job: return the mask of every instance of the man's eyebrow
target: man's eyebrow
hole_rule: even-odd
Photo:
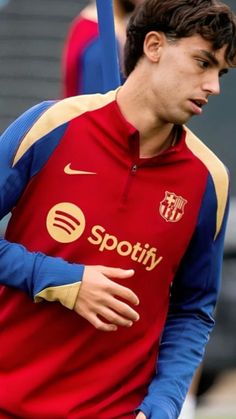
[[[216,66],[220,66],[220,64],[216,57],[215,57],[213,53],[207,50],[201,50],[203,49],[199,50],[199,52],[207,58],[212,64]],[[224,68],[220,71],[221,75],[228,73],[228,68]]]
[[[219,62],[216,58],[210,51],[204,50],[203,51],[202,49],[198,51],[212,62],[212,64],[213,64],[217,66],[219,66]]]

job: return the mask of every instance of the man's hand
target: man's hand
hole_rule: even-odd
[[[138,298],[134,292],[128,288],[121,285],[111,280],[110,278],[117,278],[124,279],[132,277],[134,274],[134,270],[125,270],[116,268],[101,266],[86,266],[76,302],[74,308],[75,312],[82,316],[87,320],[97,329],[103,331],[115,331],[120,326],[130,327],[139,319],[139,315],[134,309],[130,307],[130,304],[135,305],[139,304]]]
[[[146,419],[146,417],[144,413],[140,411],[136,417],[136,419]]]

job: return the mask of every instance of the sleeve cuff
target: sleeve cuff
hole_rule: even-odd
[[[43,290],[35,295],[34,300],[36,303],[40,302],[44,300],[52,302],[54,301],[58,301],[67,308],[72,310],[74,307],[79,290],[81,283],[81,281],[71,284],[63,285],[59,286],[49,287]]]
[[[73,309],[78,295],[84,271],[84,265],[69,263],[60,258],[47,257],[41,270],[38,274],[37,282],[39,285],[37,288],[35,287],[33,298],[36,303],[40,302],[44,300],[52,302],[55,301],[59,301],[63,305],[69,309]]]

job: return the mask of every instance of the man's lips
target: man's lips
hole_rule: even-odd
[[[206,105],[208,102],[208,100],[203,98],[193,98],[195,99],[190,99],[191,105],[192,103],[192,107],[193,113],[194,113],[198,115],[202,113],[202,107]]]

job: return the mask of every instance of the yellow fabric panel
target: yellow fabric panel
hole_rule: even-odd
[[[196,136],[186,127],[184,127],[187,133],[186,138],[186,143],[188,147],[203,163],[209,171],[212,177],[214,183],[217,199],[217,219],[215,237],[216,238],[221,228],[227,202],[228,193],[229,189],[229,179],[227,171],[224,165],[212,151]]]
[[[35,295],[34,300],[36,303],[40,302],[44,300],[52,302],[54,301],[58,301],[63,305],[68,308],[72,310],[74,307],[79,290],[81,283],[82,282],[77,282],[72,284],[52,287],[49,287],[43,290]]]
[[[87,111],[92,111],[100,108],[115,100],[117,90],[113,90],[104,95],[98,94],[92,95],[76,96],[64,99],[57,102],[48,109],[42,115],[34,124],[24,137],[18,149],[13,162],[13,167],[32,145],[44,136],[54,129],[80,115]]]

